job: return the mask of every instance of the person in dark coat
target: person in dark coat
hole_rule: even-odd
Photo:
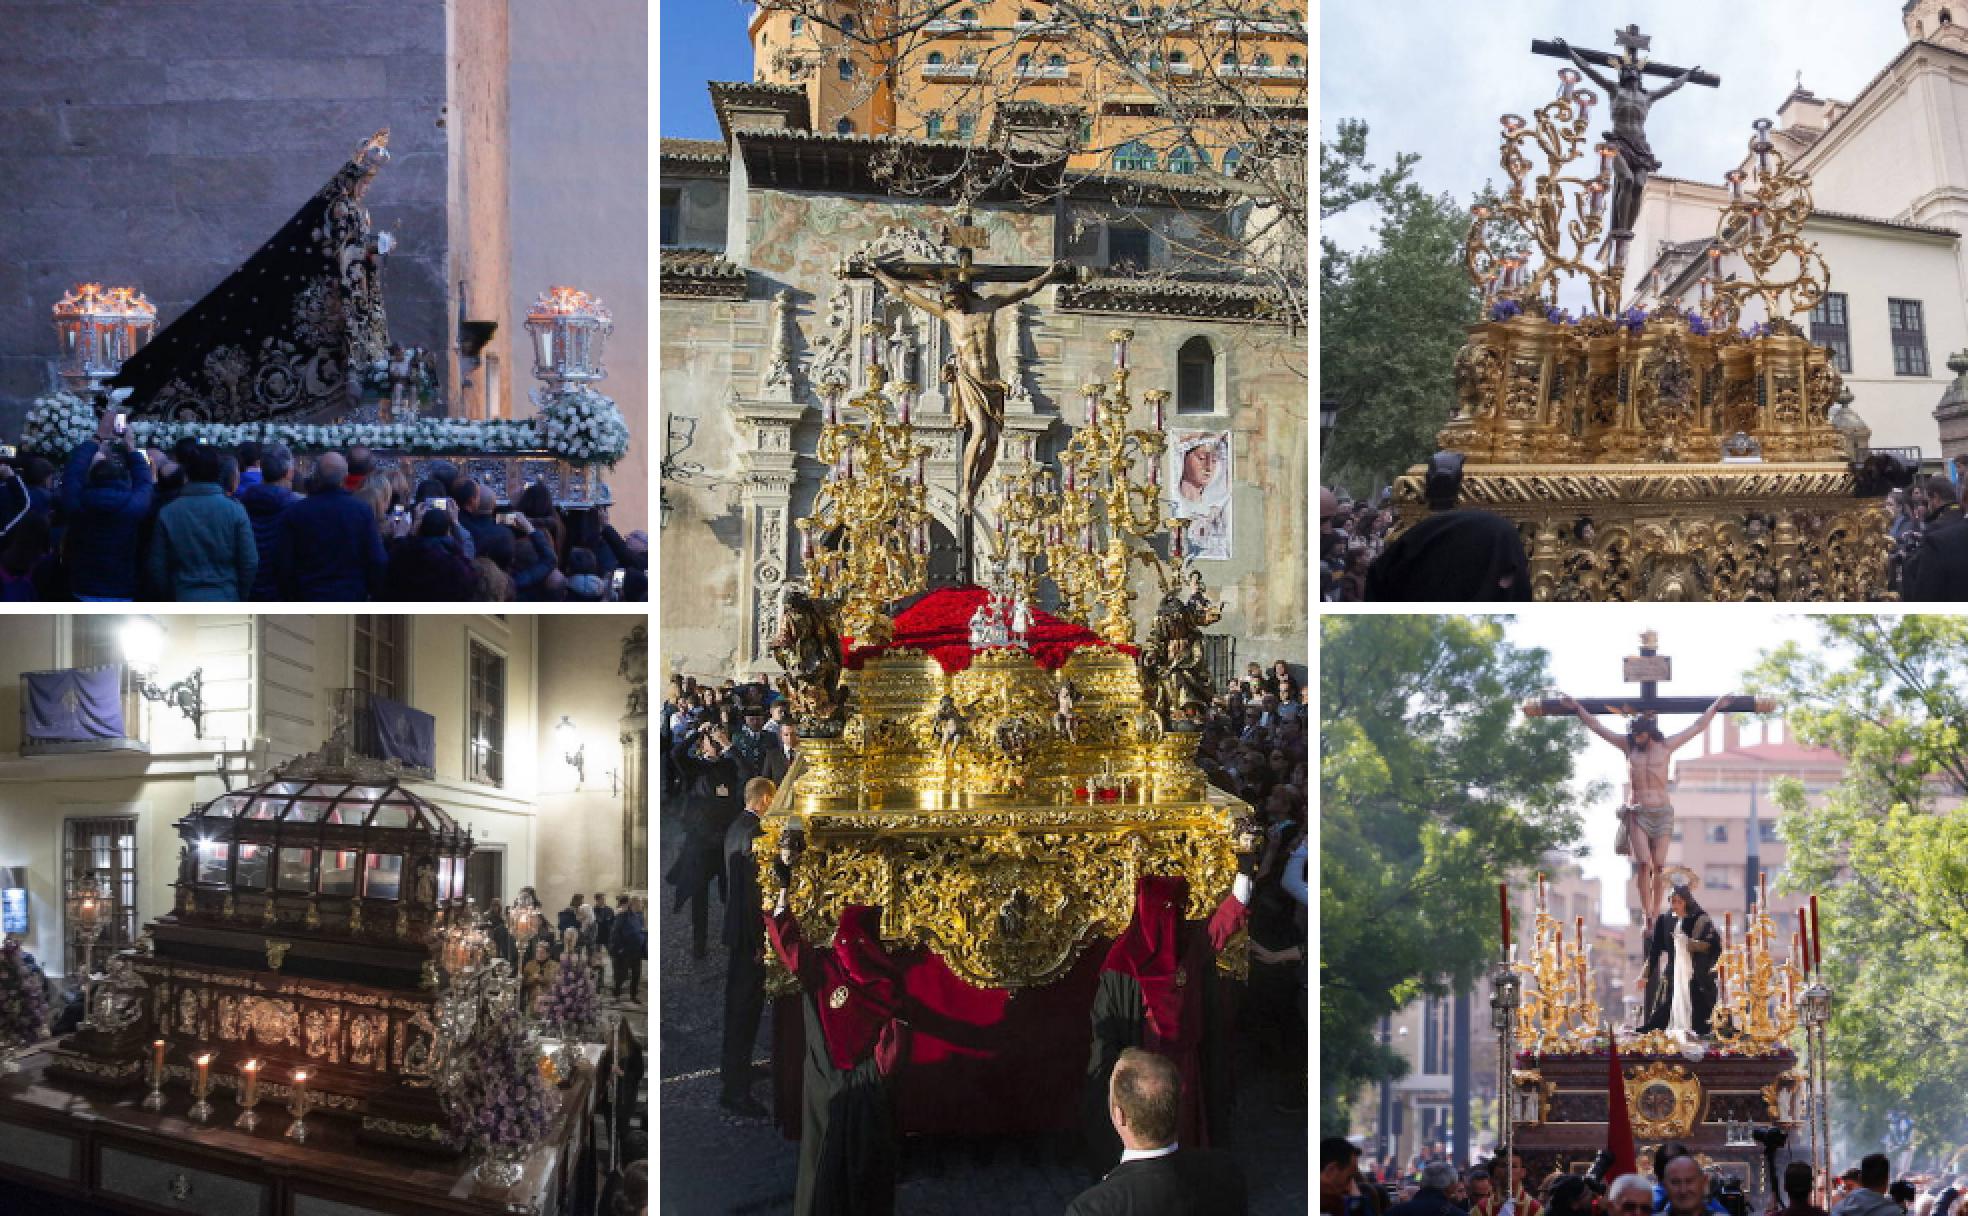
[[[1527,601],[1532,598],[1528,560],[1516,527],[1503,517],[1481,510],[1456,510],[1463,479],[1463,455],[1447,450],[1432,457],[1422,487],[1431,514],[1391,541],[1367,571],[1363,598],[1368,601]]]
[[[684,844],[666,877],[674,887],[672,912],[691,906],[692,958],[705,958],[708,935],[708,910],[711,884],[715,881],[720,899],[730,900],[730,885],[724,859],[726,834],[744,807],[741,795],[746,779],[723,729],[712,727],[699,731],[678,747],[675,757],[685,781]]]
[[[1919,547],[1905,560],[1903,600],[1930,602],[1960,601],[1968,598],[1968,523],[1964,518],[1956,490],[1947,477],[1937,476],[1926,480],[1926,499],[1931,504],[1929,516],[1922,529]]]
[[[1463,1216],[1464,1210],[1452,1200],[1448,1192],[1458,1182],[1458,1171],[1452,1163],[1439,1161],[1428,1163],[1421,1171],[1419,1188],[1413,1197],[1388,1209],[1384,1216]]]
[[[1119,1163],[1096,1185],[1073,1199],[1065,1216],[1244,1216],[1248,1208],[1247,1186],[1241,1166],[1227,1152],[1184,1145],[1177,1134],[1178,1113],[1184,1105],[1181,1077],[1173,1062],[1159,1054],[1134,1047],[1121,1052],[1113,1069],[1107,1101],[1108,1115],[1116,1139],[1125,1146]]]
[[[902,969],[882,946],[879,908],[848,904],[841,911],[832,949],[816,948],[804,942],[798,922],[788,910],[790,867],[784,850],[774,868],[781,881],[777,904],[766,928],[777,957],[801,984],[805,1034],[799,1167],[794,1216],[890,1216],[894,1211],[899,1151],[893,1097],[896,1078],[908,1059],[912,1041]]]
[[[496,518],[496,501],[494,495],[477,482],[461,477],[452,484],[451,495],[458,508],[462,525],[472,538],[477,556],[488,558],[508,573],[512,572],[515,561],[515,529],[498,522]]]
[[[83,443],[72,452],[64,473],[60,496],[67,523],[64,540],[64,561],[71,593],[82,601],[130,601],[138,594],[142,535],[152,505],[155,476],[146,454],[122,441],[112,444],[100,439]]]
[[[777,733],[766,728],[767,709],[762,702],[747,704],[743,710],[743,725],[731,736],[732,752],[739,766],[743,779],[748,780],[754,777],[766,777],[776,784],[784,781],[788,762]]]
[[[389,552],[383,597],[398,601],[463,601],[473,599],[478,585],[477,570],[452,533],[452,521],[446,511],[421,508],[415,535],[396,541]]]
[[[227,476],[231,458],[213,446],[200,444],[191,452],[186,467],[187,483],[176,500],[168,504],[157,514],[146,557],[150,582],[164,597],[179,601],[247,601],[250,597],[260,559],[247,512],[227,495],[236,480],[236,468]]]
[[[1668,910],[1657,917],[1646,940],[1643,976],[1647,985],[1648,1012],[1641,1031],[1667,1031],[1673,1021],[1677,984],[1687,982],[1686,997],[1693,1033],[1705,1037],[1711,1033],[1711,1018],[1719,991],[1714,972],[1722,951],[1719,932],[1686,885],[1672,888]],[[1678,975],[1681,955],[1677,935],[1686,935],[1687,977]]]
[[[348,463],[339,453],[329,452],[320,457],[308,496],[288,508],[282,516],[275,557],[276,579],[283,599],[295,601],[348,602],[368,599],[380,586],[388,562],[373,509],[342,487],[348,476]]]
[[[759,817],[777,794],[776,784],[767,778],[754,778],[744,786],[744,810],[726,831],[724,850],[727,879],[724,936],[729,957],[726,986],[721,1064],[721,1106],[749,1117],[769,1117],[766,1109],[751,1096],[752,1069],[751,1058],[764,1005],[764,916],[754,848],[755,840],[764,833]]]
[[[1144,1047],[1173,1060],[1183,1081],[1179,1133],[1185,1143],[1204,1148],[1220,1133],[1211,1126],[1221,1121],[1228,1097],[1223,1069],[1216,1066],[1214,988],[1215,956],[1245,923],[1256,858],[1245,855],[1232,893],[1219,904],[1208,923],[1184,920],[1189,883],[1182,877],[1141,876],[1137,881],[1137,907],[1131,924],[1110,950],[1102,968],[1091,1011],[1092,1045],[1084,1095],[1083,1123],[1094,1173],[1105,1172],[1119,1158],[1122,1144],[1112,1129],[1107,1098],[1112,1071],[1125,1048]]]
[[[273,556],[277,550],[281,519],[286,509],[300,500],[292,488],[293,458],[288,448],[278,443],[267,445],[259,451],[258,481],[243,483],[237,500],[246,511],[260,557],[252,589],[252,599],[256,601],[276,601],[279,597]]]
[[[613,969],[612,995],[618,1000],[624,998],[626,987],[627,997],[632,1003],[640,1000],[642,968],[642,961],[646,957],[647,939],[643,916],[631,896],[623,895],[618,897],[609,938],[609,947]]]

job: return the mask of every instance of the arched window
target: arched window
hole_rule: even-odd
[[[1231,147],[1224,152],[1222,164],[1223,171],[1228,174],[1233,172],[1244,157],[1246,152],[1244,145],[1239,144]]]
[[[979,19],[978,11],[973,8],[967,8],[960,11],[958,18],[960,22],[973,25],[978,23]]]
[[[963,114],[958,117],[957,130],[958,137],[963,140],[969,140],[973,138],[975,133],[976,118],[974,114]]]
[[[1165,162],[1165,167],[1168,172],[1178,174],[1192,174],[1197,170],[1198,160],[1187,146],[1178,146],[1170,150]]]
[[[1125,15],[1127,19],[1138,20],[1142,18],[1142,11],[1140,6],[1136,4],[1132,4],[1128,6]]]
[[[1272,65],[1272,60],[1268,53],[1260,53],[1254,57],[1253,66],[1259,69],[1269,69]]]
[[[1031,68],[1031,55],[1028,53],[1018,55],[1016,63],[1016,71],[1020,74],[1025,74],[1030,72]]]
[[[796,36],[804,32],[805,24],[805,18],[799,15],[795,15],[791,18],[790,27],[790,32]]]
[[[927,66],[940,66],[944,64],[945,60],[944,54],[939,51],[932,51],[927,55],[926,62]]]
[[[1181,51],[1172,51],[1167,58],[1171,66],[1176,66],[1185,65],[1187,62],[1186,54]]]
[[[941,138],[942,132],[942,119],[940,115],[931,115],[926,118],[925,130],[926,138],[933,139]]]
[[[1059,69],[1063,70],[1066,66],[1066,60],[1063,54],[1054,53],[1048,56],[1047,62],[1046,66],[1050,69]]]
[[[1155,151],[1142,141],[1132,140],[1116,148],[1113,157],[1113,167],[1118,170],[1154,171],[1157,167],[1157,159]]]
[[[854,125],[852,121],[845,116],[837,120],[836,127],[836,133],[841,134],[851,134],[854,130]]]
[[[1177,358],[1177,413],[1215,413],[1215,375],[1216,355],[1208,338],[1197,336],[1190,339],[1179,348]]]
[[[1035,23],[1037,19],[1034,10],[1026,8],[1019,11],[1018,21],[1024,23]]]
[[[853,34],[857,28],[857,23],[856,18],[852,15],[844,15],[840,22],[840,29],[845,34]]]
[[[1292,54],[1287,57],[1287,66],[1295,70],[1303,68],[1303,57],[1297,54]]]
[[[837,70],[840,80],[853,80],[855,75],[854,66],[851,60],[847,58],[840,58],[837,62]]]
[[[1239,63],[1239,59],[1236,51],[1226,51],[1221,58],[1221,68],[1233,74]]]

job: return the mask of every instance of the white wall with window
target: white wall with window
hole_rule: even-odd
[[[252,615],[105,615],[9,617],[0,622],[0,865],[26,868],[30,903],[26,944],[54,975],[65,972],[65,897],[84,873],[104,873],[117,893],[123,936],[170,909],[177,866],[177,818],[326,740],[335,690],[356,686],[403,701],[435,717],[435,777],[413,788],[472,828],[485,848],[480,877],[496,872],[501,899],[529,883],[562,900],[573,891],[620,891],[619,818],[608,818],[603,804],[620,806],[619,718],[628,687],[616,672],[622,636],[643,617]],[[205,712],[199,733],[177,706],[138,696],[130,728],[142,746],[24,755],[23,673],[124,661],[134,648],[147,653],[152,683],[165,687],[199,671]],[[544,742],[562,717],[589,724],[595,733],[580,788]],[[548,650],[559,655],[553,696],[542,700]],[[573,859],[554,860],[552,882],[536,876],[556,849]],[[474,768],[473,739],[485,741]]]

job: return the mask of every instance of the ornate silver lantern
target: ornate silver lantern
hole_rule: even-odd
[[[1830,994],[1827,986],[1821,983],[1815,982],[1806,987],[1801,995],[1799,1003],[1801,1019],[1807,1028],[1821,1028],[1828,1022],[1830,1014]]]
[[[606,338],[612,333],[612,314],[599,299],[570,286],[553,286],[539,296],[526,318],[525,327],[534,340],[534,375],[552,392],[566,392],[570,388],[606,378],[602,358]]]
[[[1492,1028],[1500,1033],[1513,1031],[1516,1024],[1516,1015],[1521,1002],[1521,976],[1507,963],[1498,963],[1491,977]]]
[[[139,290],[129,287],[106,287],[95,283],[82,283],[69,290],[52,309],[60,344],[60,375],[67,389],[78,394],[97,393],[152,336],[157,318],[155,309]]]

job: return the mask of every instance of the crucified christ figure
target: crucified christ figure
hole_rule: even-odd
[[[1668,797],[1669,763],[1674,751],[1703,732],[1730,697],[1719,697],[1691,726],[1672,736],[1664,736],[1653,714],[1637,716],[1624,736],[1609,729],[1568,695],[1561,702],[1595,734],[1626,753],[1633,802],[1620,808],[1619,814],[1627,820],[1630,855],[1647,924],[1651,925],[1659,914],[1663,891],[1663,873],[1672,836],[1674,812]]]
[[[1614,129],[1605,133],[1605,140],[1615,149],[1614,166],[1615,177],[1609,231],[1600,253],[1605,256],[1616,238],[1632,236],[1647,178],[1661,167],[1648,142],[1644,128],[1652,104],[1680,89],[1701,69],[1693,66],[1665,86],[1651,92],[1644,87],[1642,65],[1633,47],[1620,60],[1617,82],[1610,80],[1560,37],[1551,41],[1568,56],[1574,65],[1608,94]],[[1623,46],[1629,34],[1622,34]]]
[[[959,508],[968,513],[994,464],[1004,420],[1007,386],[1000,377],[994,321],[996,311],[1028,299],[1054,281],[1071,276],[1071,269],[1062,261],[1035,278],[1003,294],[983,295],[959,279],[946,283],[933,301],[877,265],[868,266],[870,272],[886,289],[913,306],[940,318],[949,330],[955,363],[943,372],[950,389],[953,416],[967,431],[959,490]]]

